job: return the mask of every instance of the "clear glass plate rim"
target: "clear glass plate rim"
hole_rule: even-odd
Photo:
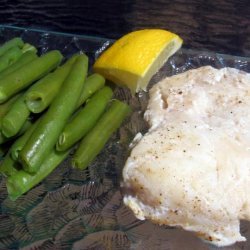
[[[111,43],[115,41],[115,39],[113,39],[105,37],[89,35],[72,33],[68,32],[64,32],[49,30],[37,28],[33,28],[23,27],[12,25],[4,24],[0,24],[0,29],[6,28],[9,29],[24,31],[29,31],[41,33],[47,33],[55,35],[70,37],[75,37],[85,39],[89,39],[93,40],[107,42],[105,41],[110,41]],[[204,50],[192,48],[187,49],[184,44],[181,50],[185,53],[192,54],[192,53],[201,54],[206,54],[206,56],[211,56],[222,57],[225,59],[232,59],[250,62],[250,57],[231,55],[230,54],[218,53],[218,52],[205,49]]]
[[[70,37],[76,37],[80,38],[91,39],[100,41],[101,40],[105,41],[109,40],[110,41],[114,41],[114,39],[112,39],[104,37],[89,35],[79,34],[67,32],[64,32],[49,30],[37,28],[33,28],[23,27],[12,25],[10,25],[0,24],[0,29],[5,28],[16,30],[25,31],[29,31],[41,33],[49,33],[55,35],[65,36]]]

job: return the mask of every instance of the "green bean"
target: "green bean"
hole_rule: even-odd
[[[23,47],[22,48],[22,53],[25,53],[29,51],[35,53],[36,55],[37,51],[36,47],[28,43],[25,43]]]
[[[7,189],[9,197],[11,200],[15,200],[38,184],[54,170],[68,155],[70,151],[62,152],[57,152],[53,149],[52,151],[46,159],[41,165],[38,171],[35,175],[31,175],[28,173],[22,170],[20,170],[14,174],[7,178]]]
[[[91,131],[84,137],[75,153],[73,157],[72,162],[72,166],[80,169],[84,169],[90,164],[103,148],[108,140],[111,136],[121,125],[123,121],[129,114],[131,110],[129,106],[126,104],[117,100],[114,100],[108,110],[102,115],[100,119]]]
[[[32,122],[30,120],[26,120],[25,122],[18,133],[19,134],[17,134],[14,136],[10,137],[6,137],[2,132],[1,130],[0,132],[0,145],[1,145],[6,142],[8,142],[24,134],[29,127],[31,126]]]
[[[87,78],[83,88],[83,90],[79,99],[79,101],[77,107],[79,107],[91,96],[98,90],[102,88],[105,84],[105,78],[99,74],[95,73],[87,77]]]
[[[0,145],[0,158],[4,156],[6,153],[6,147],[4,145]]]
[[[105,110],[106,107],[113,94],[112,90],[108,87],[104,87],[104,88],[95,93],[90,99],[87,103],[73,118],[66,126],[60,136],[57,142],[56,147],[57,151],[63,151],[68,149],[87,134],[90,130],[96,123],[99,118]]]
[[[23,125],[19,132],[16,136],[20,136],[24,134],[31,126],[33,124],[31,120],[27,119]]]
[[[24,101],[25,97],[25,94],[24,94],[21,96],[15,101],[10,109],[7,114],[3,117],[1,126],[2,130],[2,133],[8,138],[13,136],[17,134],[20,130],[25,122],[28,118],[30,114],[30,112],[26,105]]]
[[[0,145],[9,140],[9,139],[4,136],[1,130],[1,125],[3,117],[7,114],[13,104],[21,95],[22,94],[17,94],[17,95],[13,97],[6,102],[2,104],[0,104]]]
[[[0,168],[0,174],[4,175],[5,176],[11,176],[17,174],[18,172],[17,168],[19,167],[17,162],[13,160],[10,156],[10,155],[9,151],[2,162],[1,161]]]
[[[74,63],[77,57],[78,56],[73,56],[72,58],[68,60],[65,64],[57,69],[52,73],[49,74],[31,86],[31,88],[27,91],[25,101],[28,108],[31,112],[35,113],[39,113],[45,110],[50,104],[57,94],[63,82],[69,73],[73,63]]]
[[[37,125],[40,120],[39,118],[34,124],[32,124],[30,128],[20,137],[12,144],[10,150],[10,154],[13,160],[18,161],[19,154],[22,149],[30,137],[37,126]]]
[[[0,78],[2,78],[18,69],[20,67],[33,60],[38,57],[35,52],[31,51],[28,51],[23,54],[22,55],[17,61],[4,70],[0,72]]]
[[[45,113],[37,127],[33,133],[31,138],[27,142],[24,147],[21,151],[19,155],[20,160],[25,171],[26,171],[32,174],[38,171],[39,167],[52,150],[56,143],[67,121],[74,111],[81,93],[87,72],[88,62],[87,56],[82,54],[76,60],[72,67],[72,69],[67,77],[64,82],[58,94],[53,101],[50,106],[47,112]]]
[[[7,113],[10,109],[13,104],[21,95],[20,93],[14,96],[4,103],[2,104],[0,104],[0,122],[2,119]],[[1,125],[1,121],[0,123]]]
[[[0,47],[0,56],[2,55],[8,50],[13,47],[18,46],[20,48],[22,48],[24,44],[23,40],[21,38],[15,37],[17,38],[14,38],[8,41],[1,46]]]
[[[1,145],[9,140],[8,138],[3,135],[2,131],[0,131],[0,145]]]
[[[0,57],[0,72],[2,71],[15,62],[21,57],[22,53],[21,49],[17,47],[13,47],[8,50],[1,56]]]
[[[26,131],[31,125],[32,124],[31,121],[27,120],[26,120],[19,132],[15,136],[9,137],[3,136],[5,135],[1,132],[3,131],[0,131],[0,145],[1,145],[6,142],[8,142],[18,137],[19,136],[20,136],[26,132]]]
[[[56,50],[49,52],[38,58],[20,67],[15,71],[1,79],[0,80],[0,103],[2,103],[9,99],[9,98],[23,89],[27,87],[33,82],[37,80],[58,66],[62,59],[62,56],[60,52]]]

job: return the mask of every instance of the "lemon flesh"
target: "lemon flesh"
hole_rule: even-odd
[[[182,39],[177,35],[168,31],[159,29],[147,29],[145,30],[141,30],[129,33],[118,40],[98,58],[93,67],[94,71],[102,74],[105,78],[110,80],[119,85],[129,87],[133,93],[140,91],[140,89],[145,90],[152,76],[157,72],[170,56],[174,54],[182,45]]]

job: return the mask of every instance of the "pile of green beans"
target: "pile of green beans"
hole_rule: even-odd
[[[99,74],[89,74],[88,57],[83,53],[78,53],[67,59],[57,50],[50,51],[42,55],[38,55],[38,51],[33,45],[26,43],[20,38],[14,38],[0,46],[0,146],[3,157],[0,163],[0,174],[7,178],[6,184],[10,200],[15,200],[41,182],[47,176],[72,152],[72,167],[82,170],[88,167],[103,148],[111,136],[121,125],[126,117],[130,114],[131,110],[127,104],[113,98],[113,89],[105,84],[105,79]]]

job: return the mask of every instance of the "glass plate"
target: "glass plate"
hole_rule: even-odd
[[[198,250],[217,249],[212,246],[204,243],[189,232],[166,226],[158,226],[146,221],[140,221],[135,218],[130,210],[123,205],[119,185],[122,168],[128,154],[128,145],[138,131],[146,131],[147,125],[143,119],[143,114],[146,107],[148,98],[147,93],[141,93],[133,98],[126,89],[116,88],[115,97],[124,100],[133,107],[133,114],[109,141],[105,148],[87,170],[81,171],[72,169],[70,163],[70,156],[49,176],[45,180],[15,202],[11,202],[7,197],[4,178],[0,179],[0,249],[132,249],[173,249]],[[67,57],[80,50],[85,52],[90,58],[91,65],[99,54],[113,42],[109,39],[19,28],[8,26],[0,26],[0,43],[13,37],[20,36],[27,42],[34,44],[41,53],[54,49],[59,49]],[[218,54],[212,52],[181,49],[163,67],[153,78],[150,83],[150,86],[164,77],[183,72],[189,69],[205,65],[211,65],[217,68],[228,66],[250,72],[250,59],[241,57]],[[247,237],[249,241],[221,249],[250,249],[250,224],[244,221],[241,225],[241,233]]]

